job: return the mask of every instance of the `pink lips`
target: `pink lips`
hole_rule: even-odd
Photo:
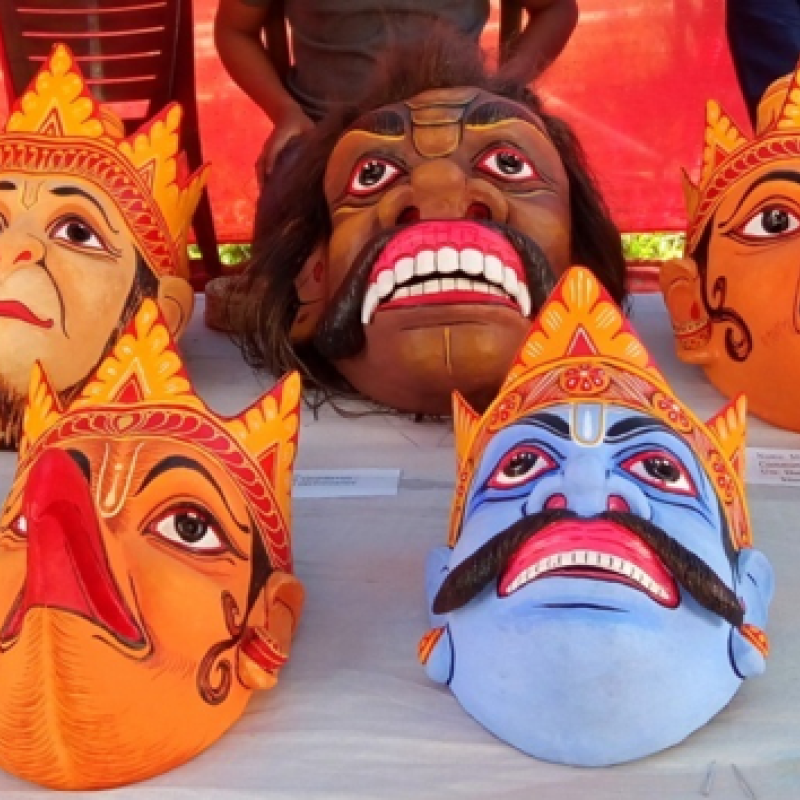
[[[0,317],[6,317],[16,319],[36,326],[48,329],[52,328],[54,323],[52,319],[45,320],[38,317],[25,305],[17,301],[0,301]]]

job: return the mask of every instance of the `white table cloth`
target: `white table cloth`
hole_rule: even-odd
[[[711,763],[716,761],[710,798],[747,798],[730,764],[735,764],[758,800],[800,798],[800,582],[794,573],[800,564],[800,491],[761,485],[748,488],[757,547],[765,551],[775,568],[777,588],[769,625],[772,650],[766,674],[745,683],[730,705],[709,724],[676,747],[634,763],[602,769],[571,768],[540,762],[495,739],[463,711],[447,689],[430,683],[416,659],[417,640],[428,629],[423,590],[423,566],[428,549],[444,543],[453,482],[453,438],[449,421],[416,423],[408,417],[385,415],[346,420],[327,407],[316,418],[304,408],[297,467],[305,469],[401,468],[402,476],[397,497],[294,500],[295,570],[307,589],[307,603],[293,652],[276,689],[256,696],[245,715],[222,739],[190,763],[144,783],[108,792],[112,797],[300,800],[304,798],[405,800],[425,798],[559,800],[666,800],[702,797]],[[228,339],[203,327],[201,305],[183,341],[183,352],[201,396],[219,413],[236,413],[270,383],[253,375]],[[638,296],[634,302],[633,322],[678,394],[704,419],[717,411],[724,402],[698,369],[678,363],[660,296]],[[800,449],[800,437],[751,420],[749,445]],[[0,797],[38,798],[52,793],[0,773]],[[15,455],[0,453],[0,494],[5,495],[13,473]]]

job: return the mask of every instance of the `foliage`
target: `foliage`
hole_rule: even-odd
[[[663,260],[682,257],[686,238],[683,233],[640,233],[638,234],[622,234],[624,258],[631,261],[650,260]]]

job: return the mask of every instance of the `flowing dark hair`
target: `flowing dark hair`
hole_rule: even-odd
[[[488,72],[478,46],[444,28],[436,27],[413,47],[397,47],[379,65],[373,87],[360,102],[340,104],[316,129],[290,143],[282,153],[259,202],[252,262],[235,292],[243,299],[239,330],[235,337],[249,366],[267,370],[278,377],[291,370],[299,370],[307,386],[321,391],[321,402],[337,393],[349,394],[354,392],[327,361],[309,344],[293,345],[288,334],[300,306],[294,281],[318,244],[331,237],[331,222],[322,186],[328,160],[339,138],[354,121],[366,113],[402,101],[431,89],[474,87],[520,103],[541,118],[568,176],[572,225],[572,262],[591,268],[618,304],[626,298],[626,268],[619,232],[612,221],[576,136],[564,121],[545,112],[541,100],[526,86]]]

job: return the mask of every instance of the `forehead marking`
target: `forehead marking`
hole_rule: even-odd
[[[407,104],[411,114],[413,144],[418,153],[424,158],[437,158],[449,156],[460,146],[463,132],[463,118],[468,105],[472,98],[456,99],[449,102],[441,101],[416,105]]]
[[[21,204],[26,210],[30,210],[38,201],[39,191],[41,187],[41,182],[34,180],[26,180],[23,184],[23,190],[21,198]]]
[[[571,409],[571,429],[573,442],[585,446],[596,446],[602,443],[605,426],[605,405],[597,403],[575,403]]]
[[[107,519],[117,515],[126,501],[131,485],[133,474],[140,451],[144,446],[143,441],[135,449],[127,465],[127,472],[123,462],[116,462],[111,468],[109,463],[111,447],[108,443],[104,448],[103,460],[98,480],[95,497],[95,502],[101,516]],[[108,490],[103,488],[110,483]],[[120,488],[121,483],[125,484]]]

